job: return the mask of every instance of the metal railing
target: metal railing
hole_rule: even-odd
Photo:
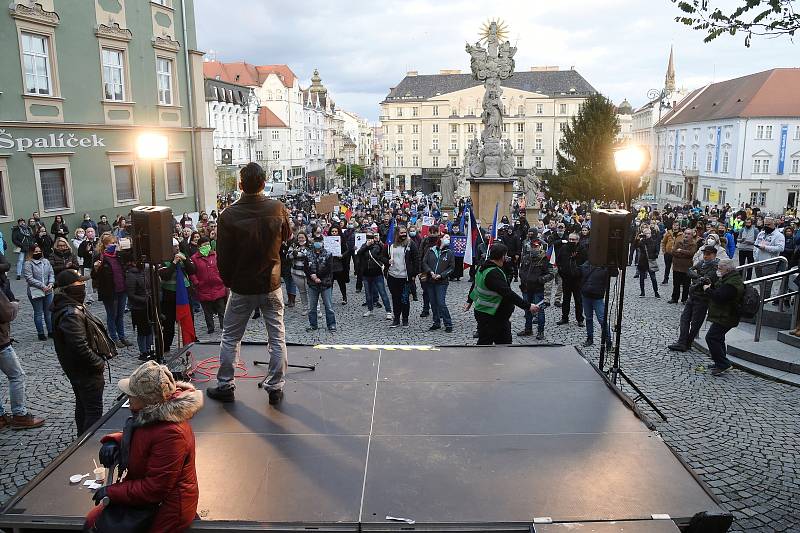
[[[791,276],[800,273],[798,266],[793,268],[751,279],[744,282],[745,285],[751,285],[758,284],[760,296],[759,306],[755,320],[755,326],[754,342],[759,342],[763,321],[763,311],[765,303],[779,301],[779,311],[784,311],[784,300],[797,295],[792,306],[791,329],[796,329],[797,323],[798,300],[800,302],[800,290],[788,291],[788,283]],[[785,257],[780,256],[738,266],[736,271],[745,271],[752,268],[760,268],[774,264],[780,265],[784,268],[788,267],[788,261]],[[766,285],[769,281],[770,285],[780,279],[780,287],[776,296],[765,297]]]

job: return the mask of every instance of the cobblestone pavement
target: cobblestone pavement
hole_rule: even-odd
[[[667,304],[670,286],[660,286],[663,298],[656,301],[648,285],[646,298],[638,298],[638,283],[629,269],[622,346],[622,367],[668,417],[667,423],[648,413],[662,436],[699,475],[736,518],[734,531],[800,531],[800,468],[796,459],[800,453],[798,430],[800,426],[800,390],[735,370],[717,378],[697,367],[710,362],[706,356],[695,351],[682,354],[670,352],[665,348],[676,336],[680,306]],[[58,365],[51,341],[37,342],[30,305],[26,299],[12,331],[20,343],[14,344],[28,376],[28,408],[48,421],[42,428],[24,431],[3,430],[0,435],[0,502],[4,501],[45,466],[75,438],[72,392]],[[454,321],[454,332],[428,331],[430,320],[420,318],[421,301],[412,303],[411,328],[390,329],[382,311],[363,319],[363,294],[354,294],[354,281],[350,285],[350,304],[341,306],[339,295],[334,297],[338,331],[334,335],[324,330],[324,317],[317,332],[306,333],[307,320],[297,308],[286,310],[287,341],[302,343],[425,344],[474,345],[472,315],[461,311],[468,285],[465,279],[449,284],[448,301]],[[562,327],[554,326],[561,310],[552,306],[547,311],[546,342],[580,344],[586,335],[574,322]],[[123,353],[112,365],[113,383],[138,365],[134,348]],[[264,326],[260,321],[250,321],[246,339],[264,340]],[[523,314],[516,310],[513,319],[513,332],[522,329]],[[8,406],[8,383],[0,376],[0,395]],[[106,387],[106,406],[118,395],[115,387]],[[585,351],[587,356],[597,362],[599,351],[596,346]],[[201,339],[209,338],[198,314]],[[15,293],[23,295],[22,283],[13,281]],[[102,305],[95,303],[91,310],[102,316]]]

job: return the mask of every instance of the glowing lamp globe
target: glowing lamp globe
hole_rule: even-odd
[[[166,135],[155,133],[144,133],[139,136],[137,140],[137,155],[139,159],[148,160],[166,159],[168,156],[168,139]]]
[[[649,163],[649,151],[642,147],[637,145],[628,145],[614,151],[614,159],[616,170],[622,174],[632,174],[641,175],[644,171]]]

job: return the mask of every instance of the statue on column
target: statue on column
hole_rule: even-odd
[[[447,207],[454,206],[455,191],[457,186],[457,179],[455,173],[448,164],[441,176],[440,190],[442,197],[442,205]]]

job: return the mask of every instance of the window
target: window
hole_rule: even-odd
[[[559,111],[561,115],[567,114],[567,104],[566,104],[563,103],[559,105]]]
[[[678,169],[683,169],[685,168],[684,163],[684,153],[682,150],[679,154],[679,162]]]
[[[534,161],[535,167],[537,168],[541,168],[542,166],[542,156],[535,156]]]
[[[468,107],[467,115],[469,116],[473,116],[475,115],[474,108],[475,107]]]
[[[432,139],[432,145],[431,145],[433,150],[438,150],[439,148],[439,143],[438,139]]]
[[[712,152],[708,151],[706,158],[706,172],[712,172],[713,162],[713,156]]]
[[[722,188],[719,192],[719,205],[724,205],[726,202],[727,191],[723,189]]]
[[[438,133],[439,131],[439,125],[437,124],[433,124],[432,127],[432,133]]]
[[[403,151],[404,149],[404,142],[402,138],[398,138],[400,139],[397,139],[397,151]]]
[[[7,189],[7,185],[6,181],[8,177],[6,164],[4,160],[0,160],[0,217],[9,217],[11,216],[8,203]]]
[[[697,158],[698,160],[697,152],[693,152],[692,154],[691,169],[693,170],[697,170]]]
[[[800,173],[800,159],[792,159],[791,166],[791,173],[796,174]],[[2,192],[3,191],[0,191],[0,196]],[[1,196],[0,200],[2,200]]]
[[[450,159],[450,166],[454,168],[458,166],[458,160],[457,156],[451,156]]]
[[[49,37],[28,33],[22,33],[23,59],[25,79],[25,92],[29,94],[48,95],[52,95],[49,53]]]
[[[450,116],[458,116],[458,112],[457,108],[453,107],[455,108],[451,108]]]
[[[764,126],[762,125],[758,125],[756,131],[756,138],[759,139],[763,139],[764,137]]]
[[[725,133],[725,139],[728,140],[731,138],[731,132],[730,128],[726,128]]]
[[[263,161],[263,151],[261,150],[256,150],[256,160],[259,161]]]
[[[61,210],[69,208],[67,190],[66,173],[64,168],[51,168],[47,169],[41,169],[39,174],[43,209],[45,211]]]
[[[695,129],[693,139],[694,137],[694,142],[695,144],[699,142],[699,129]]]
[[[535,126],[535,131],[538,132],[543,132],[543,123],[541,122],[537,122]]]
[[[403,125],[397,125],[396,128],[396,133],[401,134],[403,133]]]
[[[257,139],[258,141],[262,141],[262,132],[260,129],[257,133]]]
[[[516,123],[516,131],[519,133],[521,133],[525,131],[524,128],[524,123]]]
[[[273,150],[272,152],[273,160],[280,160],[281,156],[280,155],[280,150]]]
[[[158,102],[162,105],[173,105],[172,88],[172,61],[164,58],[157,58],[157,72],[158,94]]]
[[[521,116],[525,114],[524,111],[524,105],[519,105],[518,108],[517,114]]]
[[[271,139],[276,141],[279,140],[280,136],[280,132],[276,130],[273,130],[271,133]]]
[[[113,165],[115,193],[116,197],[115,201],[119,203],[124,202],[137,201],[137,191],[134,168],[133,164],[120,164]]]
[[[507,133],[508,131],[508,125],[507,123],[503,123],[502,126],[502,131],[503,133]]]
[[[539,115],[543,114],[543,104],[536,104],[536,114],[540,114]]]
[[[772,139],[772,131],[773,127],[771,125],[767,125],[766,127],[765,125],[764,131],[765,139]]]
[[[417,167],[419,166],[419,157],[417,154],[413,154],[412,157],[412,166]]]
[[[729,152],[730,151],[726,150],[723,152],[722,163],[722,173],[728,173],[729,159]]]
[[[124,101],[124,75],[123,52],[120,50],[102,48],[102,52],[104,92],[104,96],[106,100],[119,101]]]
[[[475,132],[475,125],[470,123],[471,124],[467,124],[467,133],[471,133],[474,134]]]
[[[451,133],[457,133],[458,131],[458,124],[450,124],[450,129]]]
[[[439,110],[438,106],[434,106],[432,110],[432,115],[434,116],[438,116],[439,114]]]
[[[438,156],[433,156],[432,159],[432,166],[435,168],[439,167],[439,160]]]
[[[708,202],[710,197],[710,188],[706,187],[704,187],[703,190],[703,200],[704,202]]]
[[[524,148],[524,141],[523,137],[518,137],[516,140],[516,149],[519,150],[523,150]]]
[[[174,196],[180,196],[185,195],[185,188],[183,172],[183,166],[182,162],[166,162],[166,184],[167,198]]]
[[[398,107],[397,109],[396,107],[396,116],[399,117],[403,117],[403,112],[402,108]]]
[[[769,174],[769,167],[770,159],[753,159],[753,174]]]
[[[566,122],[562,122],[560,123],[559,124],[559,129],[562,134],[564,133],[564,132],[567,128],[567,124]]]
[[[412,127],[412,133],[415,134],[419,133],[419,128],[418,124],[413,124]]]
[[[418,139],[412,139],[412,151],[418,151],[419,147],[419,143]]]
[[[800,140],[800,125],[796,126],[794,138],[796,140]]]
[[[764,206],[766,203],[766,191],[750,191],[750,204],[754,206]]]
[[[543,142],[542,138],[536,138],[535,140],[535,144],[534,146],[536,150],[542,150]]]
[[[671,150],[668,155],[666,163],[666,167],[669,169],[672,169],[673,156],[673,152]]]
[[[523,168],[523,157],[521,156],[516,156],[516,168]]]
[[[419,108],[417,107],[412,107],[412,117],[417,117],[419,113]]]
[[[403,154],[398,154],[397,157],[397,166],[401,166],[400,167],[404,166],[404,158]]]

